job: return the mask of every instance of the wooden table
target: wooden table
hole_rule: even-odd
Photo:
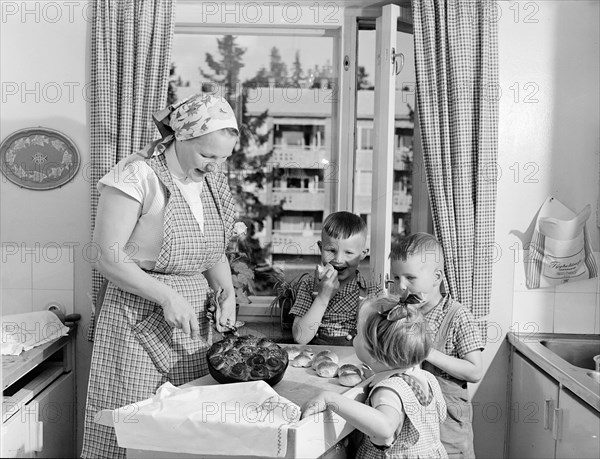
[[[316,458],[321,456],[352,432],[355,429],[342,418],[335,414],[329,412],[306,418],[290,427],[288,431],[288,446],[285,458]],[[289,365],[283,379],[274,388],[277,393],[300,406],[323,390],[335,391],[355,400],[364,401],[366,397],[368,382],[364,381],[359,385],[352,388],[345,387],[340,385],[337,378],[321,378],[310,368],[296,368]],[[130,449],[127,449],[127,458],[198,458],[198,455]],[[340,358],[340,365],[347,363],[360,364],[352,347],[334,346],[304,346],[313,349],[316,353],[326,349],[334,351]],[[186,387],[212,385],[219,384],[209,375],[208,375],[181,386]],[[96,422],[106,425],[112,425],[112,411],[105,410],[97,417]],[[257,456],[239,455],[233,456],[229,455],[226,457],[251,458]],[[202,456],[202,458],[222,458],[226,456]]]

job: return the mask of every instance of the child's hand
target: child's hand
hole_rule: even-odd
[[[340,286],[338,279],[338,274],[331,264],[328,264],[324,267],[317,266],[315,273],[315,279],[316,283],[315,288],[317,295],[325,296],[328,300],[332,298],[338,290]]]
[[[327,402],[326,404],[324,393],[321,393],[311,400],[309,400],[302,405],[301,410],[301,420],[311,415],[317,414],[321,412],[326,411],[327,407]]]

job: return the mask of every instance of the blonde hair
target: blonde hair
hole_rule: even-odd
[[[398,298],[390,295],[366,299],[361,306],[361,310],[365,308],[370,308],[369,315],[365,320],[362,330],[362,335],[368,351],[376,360],[391,368],[403,369],[412,367],[421,363],[428,355],[432,346],[432,340],[424,316],[415,306],[408,304],[400,306],[401,310],[395,312],[396,320],[388,320],[388,312],[398,305]]]
[[[432,234],[421,232],[417,232],[403,238],[397,243],[391,246],[390,261],[405,261],[410,257],[417,255],[421,256],[421,262],[433,261],[436,265],[443,267],[444,263],[443,248],[437,239]],[[431,258],[433,255],[433,260]]]

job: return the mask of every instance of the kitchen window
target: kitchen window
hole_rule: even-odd
[[[389,141],[393,152],[393,169],[386,170],[377,169],[372,157],[382,143],[375,122],[376,92],[374,88],[377,75],[375,58],[377,49],[376,18],[382,11],[341,8],[334,20],[320,17],[319,21],[274,28],[258,21],[252,24],[189,23],[194,5],[184,1],[178,8],[178,18],[173,44],[171,85],[172,95],[180,99],[201,90],[225,90],[239,99],[245,93],[245,107],[237,103],[238,119],[263,120],[256,128],[256,135],[264,141],[249,146],[244,169],[232,168],[228,171],[233,187],[237,185],[246,197],[265,206],[262,219],[254,225],[252,237],[256,239],[264,260],[256,265],[255,274],[262,279],[257,285],[256,295],[268,297],[274,293],[264,273],[272,269],[282,271],[288,281],[312,269],[320,259],[317,243],[324,218],[334,210],[351,210],[367,220],[371,237],[372,220],[383,221],[373,205],[373,186],[388,172],[394,174],[388,188],[393,199],[384,229],[390,236],[370,251],[388,257],[391,234],[402,235],[414,230],[427,230],[428,212],[426,195],[416,199],[414,195],[425,191],[424,183],[416,183],[413,177],[419,158],[418,130],[414,127],[414,77],[408,64],[394,81],[393,99],[398,99]],[[402,35],[402,50],[408,63],[412,55],[412,38],[406,31],[408,14],[397,19]],[[224,88],[227,70],[224,66],[235,55],[239,56],[235,88]],[[360,269],[367,275],[371,272],[373,260],[367,257]],[[344,71],[341,62],[348,56],[351,65]],[[266,154],[270,158],[262,163],[254,158]],[[251,301],[263,304],[267,301],[251,296]],[[208,58],[220,65],[208,65]],[[415,221],[414,214],[421,215],[420,222]],[[240,207],[242,217],[247,209]],[[315,11],[303,6],[305,12]]]

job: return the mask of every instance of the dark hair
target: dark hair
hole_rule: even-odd
[[[364,234],[366,237],[367,229],[367,225],[358,215],[345,211],[338,211],[328,215],[324,221],[322,231],[329,237],[337,239],[346,239],[357,234]]]
[[[432,346],[432,340],[424,316],[415,306],[409,304],[403,307],[404,311],[397,320],[388,320],[387,313],[380,313],[380,311],[388,311],[398,304],[398,298],[390,296],[380,296],[382,297],[369,298],[364,301],[360,308],[369,307],[373,308],[369,316],[365,321],[362,333],[368,351],[375,359],[391,368],[405,369],[420,364],[428,355]]]
[[[418,232],[405,237],[398,242],[392,245],[390,256],[391,261],[406,261],[408,257],[418,254],[422,256],[422,262],[427,262],[427,255],[434,255],[436,263],[443,265],[444,261],[443,250],[441,245],[437,239],[431,234],[422,232]]]

